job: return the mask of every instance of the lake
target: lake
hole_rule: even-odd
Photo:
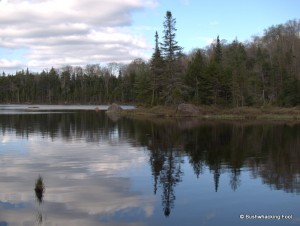
[[[290,122],[228,121],[217,121],[197,120],[192,118],[180,119],[132,119],[106,115],[105,111],[95,111],[95,106],[48,106],[0,105],[0,226],[11,225],[41,225],[86,226],[101,225],[112,226],[125,225],[136,226],[229,225],[233,226],[254,225],[300,225],[300,124]],[[100,109],[108,108],[103,105]]]

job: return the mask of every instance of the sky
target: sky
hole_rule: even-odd
[[[241,42],[250,41],[253,35],[263,35],[264,30],[273,25],[281,24],[294,19],[300,19],[299,11],[300,7],[300,0],[217,0],[213,1],[201,0],[70,0],[0,0],[0,72],[14,73],[19,70],[28,68],[32,71],[48,70],[52,67],[59,68],[67,65],[78,66],[84,66],[88,64],[97,64],[104,65],[109,62],[128,63],[137,58],[148,60],[153,52],[155,31],[158,31],[159,36],[163,37],[163,24],[166,11],[171,11],[173,16],[176,20],[176,39],[179,45],[183,47],[186,54],[196,48],[204,48],[212,43],[217,36],[230,42],[237,38]]]

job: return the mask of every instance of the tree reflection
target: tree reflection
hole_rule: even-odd
[[[217,193],[220,188],[220,178],[223,173],[229,174],[229,185],[233,191],[236,191],[242,183],[241,174],[243,168],[250,169],[252,173],[263,178],[263,182],[277,189],[282,189],[288,192],[300,193],[300,138],[296,134],[300,134],[300,125],[293,125],[289,126],[282,124],[261,124],[233,123],[229,122],[225,123],[205,122],[192,128],[182,126],[184,122],[165,123],[167,122],[149,122],[150,132],[142,121],[143,125],[140,131],[135,131],[135,138],[139,139],[141,145],[146,145],[150,153],[150,161],[154,183],[154,193],[156,194],[158,187],[162,187],[162,202],[165,216],[168,216],[174,206],[175,196],[174,189],[178,183],[182,180],[183,173],[181,169],[183,156],[187,156],[197,178],[201,177],[206,165],[213,176],[214,184],[214,189]],[[137,136],[136,134],[152,134],[144,137]]]
[[[240,175],[241,170],[237,168],[235,168],[231,170],[230,184],[233,191],[236,191],[237,189],[240,185],[241,184]]]
[[[179,182],[182,180],[181,162],[181,158],[180,153],[176,153],[172,148],[166,153],[165,163],[160,173],[160,182],[162,186],[163,190],[162,198],[162,202],[165,216],[169,216],[172,208],[174,207],[175,196],[174,192],[174,188],[177,184]]]
[[[214,180],[215,188],[215,192],[217,192],[219,187],[220,173],[220,166],[218,165],[216,166],[214,166],[213,169]]]
[[[113,134],[117,134],[117,139],[125,139],[135,146],[147,147],[153,179],[153,188],[154,194],[161,194],[164,215],[169,216],[175,204],[175,188],[183,179],[183,164],[189,164],[194,171],[195,177],[200,178],[207,168],[214,182],[213,191],[218,192],[225,185],[220,183],[221,174],[229,174],[229,180],[226,184],[235,192],[242,183],[241,175],[245,167],[253,176],[261,178],[264,183],[274,189],[280,189],[287,192],[300,193],[300,124],[245,122],[225,122],[189,120],[159,119],[152,120],[121,118],[117,120],[107,118],[104,112],[86,111],[78,111],[62,114],[38,114],[0,115],[0,126],[2,134],[13,131],[19,136],[29,137],[30,134],[37,133],[55,139],[59,136],[68,141],[74,138],[84,138],[86,142],[98,142],[102,140],[110,140]],[[40,205],[43,201],[43,194],[42,189],[36,189],[36,197]],[[187,159],[189,163],[183,163],[183,159]]]
[[[43,178],[39,175],[37,179],[36,180],[35,185],[35,189],[34,187],[36,198],[39,204],[41,204],[43,202],[43,198],[45,190],[44,181],[43,183]]]
[[[43,221],[43,216],[42,212],[38,212],[36,216],[36,221],[38,225],[42,225]]]
[[[164,215],[167,217],[171,214],[171,210],[174,206],[175,196],[174,192],[174,188],[182,179],[182,175],[181,164],[183,163],[180,149],[177,148],[174,142],[175,140],[174,133],[172,132],[172,128],[166,128],[159,130],[155,130],[152,124],[151,131],[151,137],[149,134],[148,139],[150,139],[149,145],[150,153],[150,161],[152,172],[154,179],[154,192],[156,195],[157,189],[157,182],[162,189],[162,202]],[[163,136],[160,134],[164,134]]]
[[[44,178],[40,175],[39,175],[35,182],[35,188],[34,188],[36,199],[39,205],[36,216],[36,221],[38,225],[42,225],[43,222],[45,217],[43,213],[42,207],[41,205],[43,202],[44,195],[45,191],[45,187],[43,179]]]

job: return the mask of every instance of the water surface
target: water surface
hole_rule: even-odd
[[[104,111],[95,112],[94,107],[66,108],[54,107],[46,108],[34,108],[29,111],[26,106],[2,106],[0,113],[0,225],[128,225],[291,225],[300,225],[300,125],[284,123],[198,121],[194,119],[174,120],[169,119],[147,120],[136,120],[107,116]],[[45,190],[41,195],[35,191],[35,182],[40,175],[43,179]]]

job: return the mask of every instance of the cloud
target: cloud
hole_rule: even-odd
[[[21,61],[17,60],[16,60],[0,59],[0,68],[5,70],[16,69],[20,69],[24,67],[25,66]]]
[[[180,2],[186,6],[189,6],[190,4],[190,0],[180,0]]]
[[[214,43],[215,38],[209,37],[201,37],[203,36],[199,37],[196,39],[200,41],[204,44],[209,45],[213,43]]]
[[[21,225],[25,222],[29,225],[34,225],[32,216],[36,210],[36,206],[33,188],[38,174],[43,176],[46,188],[45,201],[42,205],[44,213],[49,217],[44,224],[53,225],[107,225],[106,219],[112,221],[114,216],[128,214],[131,218],[127,225],[138,225],[140,217],[151,217],[154,211],[155,197],[145,192],[135,191],[128,169],[142,169],[147,162],[147,155],[121,138],[117,139],[118,143],[114,145],[110,143],[110,139],[99,142],[87,142],[83,139],[72,139],[68,140],[59,137],[54,139],[32,135],[25,141],[14,135],[6,135],[5,142],[8,150],[27,149],[27,155],[21,155],[16,151],[2,154],[1,161],[0,183],[1,189],[0,198],[1,220],[14,225]],[[22,217],[16,219],[15,214]],[[14,206],[11,210],[8,205]]]
[[[217,21],[211,21],[209,24],[209,26],[218,26],[220,23]]]
[[[21,48],[28,50],[21,62],[18,60],[8,60],[0,51],[0,66],[12,68],[25,65],[31,68],[59,67],[67,64],[74,65],[85,65],[91,63],[105,63],[113,61],[122,62],[128,62],[135,58],[146,58],[145,51],[151,48],[145,37],[139,34],[131,28],[132,20],[131,16],[135,11],[142,10],[147,7],[157,7],[157,0],[149,0],[145,1],[139,0],[87,0],[83,1],[77,0],[29,0],[25,1],[21,0],[2,0],[0,3],[0,48],[5,49],[12,49],[16,51]]]

